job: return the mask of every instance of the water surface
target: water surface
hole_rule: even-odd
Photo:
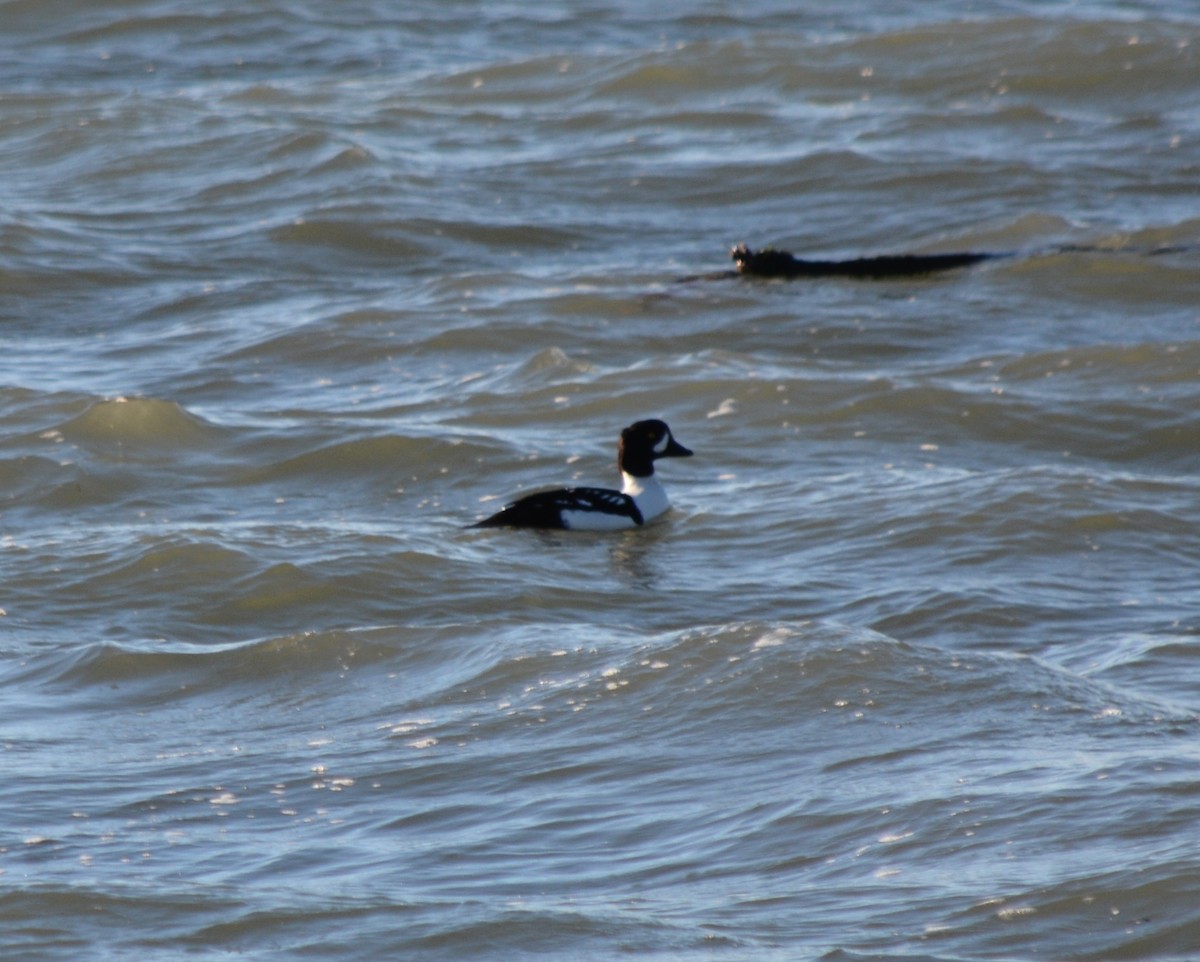
[[[0,45],[0,496],[0,954],[16,959],[612,959],[1189,959],[1200,944],[1196,696],[1200,393],[1200,94],[1196,12],[1179,0],[1133,3],[716,4],[312,4],[8,3]],[[618,536],[467,529],[513,494],[551,483],[613,484],[619,429],[648,415],[663,417],[697,457],[662,467],[675,507],[661,524]],[[879,282],[773,282],[721,277],[736,242],[820,257],[983,249],[1013,255],[945,275]]]

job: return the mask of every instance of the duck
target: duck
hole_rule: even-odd
[[[666,492],[655,474],[654,463],[661,458],[693,456],[693,452],[676,441],[668,425],[660,419],[638,420],[620,433],[617,461],[623,484],[620,490],[597,487],[563,487],[532,493],[511,502],[494,514],[471,525],[480,528],[505,527],[575,530],[611,531],[636,529],[660,517],[671,506]]]

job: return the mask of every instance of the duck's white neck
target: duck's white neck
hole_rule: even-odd
[[[623,483],[622,492],[633,498],[646,522],[665,512],[671,505],[665,490],[655,476],[637,477],[623,471],[622,476]]]

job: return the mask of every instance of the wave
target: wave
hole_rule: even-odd
[[[113,685],[130,685],[153,697],[187,691],[190,698],[223,688],[277,687],[280,679],[320,681],[383,671],[405,679],[405,702],[431,709],[457,703],[470,713],[483,712],[482,731],[523,718],[551,714],[596,733],[633,725],[622,738],[653,729],[663,736],[708,728],[710,736],[738,739],[745,732],[769,733],[817,713],[859,720],[872,717],[897,730],[910,726],[940,740],[936,718],[953,705],[976,728],[961,737],[986,739],[1014,709],[1032,704],[1062,721],[1075,718],[1085,725],[1102,720],[1191,726],[1192,712],[1028,656],[956,653],[895,640],[876,632],[828,622],[750,622],[703,626],[663,633],[568,623],[533,624],[500,618],[486,622],[312,630],[251,641],[213,644],[172,642],[96,643],[68,652],[38,654],[10,667],[10,679],[60,692],[93,690],[100,701]],[[336,685],[320,697],[339,697]]]
[[[486,449],[479,442],[444,431],[432,436],[410,434],[405,436],[389,435],[336,441],[278,460],[238,471],[236,484],[263,484],[299,478],[326,479],[344,478],[361,483],[403,484],[414,477],[440,473],[448,476],[448,482],[461,481],[471,473]]]
[[[175,457],[180,450],[209,445],[225,435],[222,430],[187,410],[177,402],[155,398],[118,398],[94,401],[81,413],[58,427],[56,431],[73,443],[95,449],[106,450],[134,448],[143,454],[151,454],[162,458]]]
[[[0,460],[0,478],[4,479],[5,497],[12,505],[37,505],[60,510],[114,503],[142,496],[153,484],[152,477],[165,469],[173,472],[180,463],[196,464],[211,458],[232,435],[172,401],[153,398],[91,398],[11,389],[3,393],[24,422],[27,433],[5,439],[11,454]]]

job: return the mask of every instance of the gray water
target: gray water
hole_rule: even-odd
[[[1200,955],[1200,716],[1197,574],[1200,563],[1200,16],[1192,2],[727,4],[535,3],[92,3],[6,0],[0,10],[0,950],[4,960],[252,959],[1183,960]],[[697,455],[660,466],[675,507],[661,523],[623,535],[468,529],[514,494],[557,483],[614,484],[619,429],[656,415]],[[1013,254],[967,269],[909,280],[773,282],[721,276],[738,241],[815,257],[972,250]]]

